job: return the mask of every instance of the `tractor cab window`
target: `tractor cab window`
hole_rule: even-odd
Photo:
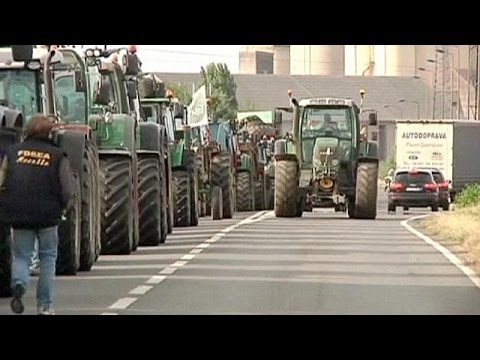
[[[40,81],[36,72],[24,69],[19,69],[17,70],[0,70],[0,106],[3,106],[22,111],[27,122],[34,114],[41,112],[41,102],[39,88]]]
[[[56,111],[58,116],[65,121],[71,122],[86,123],[87,111],[86,90],[79,88],[75,74],[78,73],[83,73],[83,67],[78,57],[72,51],[62,51],[63,59],[62,63],[57,63],[52,66],[53,71],[54,97]]]
[[[301,128],[303,160],[306,163],[314,163],[314,158],[316,158],[315,149],[316,143],[318,148],[324,142],[328,143],[332,141],[338,144],[335,148],[335,157],[339,159],[350,159],[353,155],[353,140],[355,135],[354,118],[351,107],[345,106],[316,106],[303,108]]]

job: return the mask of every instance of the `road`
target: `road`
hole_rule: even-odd
[[[92,272],[72,277],[59,277],[57,283],[56,312],[61,315],[83,315],[220,314],[480,314],[480,291],[462,272],[431,246],[408,231],[400,222],[423,211],[416,210],[404,215],[400,210],[395,216],[386,214],[386,197],[381,191],[379,201],[379,215],[376,221],[349,220],[345,215],[326,210],[318,210],[299,219],[275,219],[270,212],[237,214],[234,219],[217,222],[202,218],[198,228],[176,229],[164,246],[153,248],[141,248],[131,256],[102,256]],[[27,314],[35,314],[34,279],[26,299]],[[10,314],[8,299],[0,299],[0,315]]]

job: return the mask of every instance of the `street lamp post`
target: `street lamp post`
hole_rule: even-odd
[[[389,108],[393,108],[399,110],[400,114],[400,119],[403,119],[403,112],[402,108],[399,107],[394,105],[385,105],[382,107],[386,109]]]
[[[399,103],[406,103],[410,102],[411,103],[415,103],[417,106],[417,119],[420,119],[420,105],[418,101],[402,99],[398,100]]]
[[[442,78],[443,76],[445,60],[445,57],[451,56],[452,60],[452,63],[449,63],[450,71],[450,91],[451,95],[450,104],[451,109],[450,110],[450,116],[453,120],[454,115],[453,110],[453,87],[454,67],[454,55],[448,51],[448,47],[447,50],[441,49],[436,49],[436,52],[440,53],[443,55],[442,60]],[[459,104],[456,105],[459,106]]]

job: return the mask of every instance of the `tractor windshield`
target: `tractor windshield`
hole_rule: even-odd
[[[332,151],[335,147],[335,156],[340,160],[351,159],[353,150],[352,146],[355,142],[355,117],[354,119],[352,108],[347,106],[315,106],[313,107],[304,107],[302,114],[301,133],[303,152],[303,161],[306,163],[313,163],[318,161],[319,155],[315,153],[315,148],[325,150],[323,144],[335,143],[337,146],[329,146]]]
[[[27,122],[30,120],[33,115],[41,112],[40,82],[37,73],[33,71],[25,69],[16,69],[12,70],[0,69],[0,105],[14,109],[21,110]]]

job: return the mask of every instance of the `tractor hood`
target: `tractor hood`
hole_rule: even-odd
[[[338,167],[340,162],[341,158],[339,150],[339,139],[334,137],[320,137],[315,140],[313,155],[313,164],[316,171],[323,171],[329,168],[332,169]]]

